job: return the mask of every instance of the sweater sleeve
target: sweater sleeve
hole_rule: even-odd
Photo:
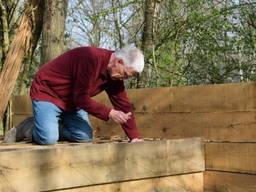
[[[128,98],[127,94],[125,90],[124,83],[123,81],[110,81],[108,88],[107,87],[106,91],[111,102],[115,109],[118,110],[122,111],[125,113],[131,112],[132,114],[131,119],[128,120],[127,123],[121,125],[124,131],[129,138],[129,139],[140,138],[140,136],[136,125],[135,116],[131,105]]]
[[[93,83],[95,82],[95,78],[98,68],[97,70],[97,65],[92,64],[95,62],[95,58],[91,58],[85,57],[87,58],[80,58],[77,62],[75,59],[74,63],[72,71],[73,98],[74,102],[77,108],[81,108],[88,112],[88,113],[101,119],[106,121],[110,118],[108,116],[112,108],[107,107],[104,105],[98,102],[90,97],[90,91],[93,87]],[[84,62],[87,61],[87,63]]]

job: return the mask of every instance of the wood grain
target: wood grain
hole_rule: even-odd
[[[234,172],[256,174],[256,143],[206,143],[205,147],[206,161],[206,170],[216,170]]]
[[[63,192],[137,192],[135,191],[142,192],[203,192],[203,173],[197,173],[193,174],[188,174],[175,176],[159,177],[160,178],[146,179],[133,181],[121,182],[117,183],[107,184],[77,188],[70,189],[64,190],[60,190]]]
[[[233,173],[214,171],[208,171],[204,172],[204,191],[207,192],[252,192],[256,191],[256,175],[245,174]]]
[[[116,182],[149,178],[189,173],[200,172],[204,171],[204,154],[202,142],[197,138],[192,139],[171,140],[137,143],[117,143],[95,144],[73,144],[67,145],[45,146],[16,147],[4,146],[0,147],[0,191],[24,191],[29,192],[68,188]],[[29,180],[29,184],[23,185],[28,182]]]

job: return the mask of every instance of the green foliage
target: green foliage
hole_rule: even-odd
[[[255,4],[251,3],[241,5],[237,5],[232,1],[224,1],[219,3],[215,1],[190,0],[183,3],[179,1],[167,1],[171,4],[165,3],[160,11],[164,11],[158,19],[157,31],[154,36],[156,47],[156,64],[159,68],[160,80],[151,82],[151,86],[187,85],[194,84],[220,83],[246,81],[255,79],[255,27],[255,11],[256,13]]]
[[[152,20],[153,28],[153,44],[152,52],[148,53],[146,59],[150,67],[150,71],[149,86],[153,87],[162,86],[170,86],[200,84],[218,83],[256,81],[256,2],[252,0],[241,1],[240,5],[237,1],[231,0],[219,1],[213,0],[209,1],[201,0],[166,0],[160,2],[156,10],[157,14],[154,23]],[[93,45],[108,48],[116,49],[126,43],[131,43],[141,47],[141,40],[143,31],[144,17],[144,1],[134,0],[69,0],[69,14],[66,25],[65,40],[66,50],[81,45]],[[32,78],[36,71],[39,65],[40,52],[38,49],[31,62],[30,58],[25,58],[19,81],[18,80],[16,92],[22,92],[22,86],[28,89],[31,83]],[[127,83],[127,87],[136,87],[137,83],[134,78]],[[10,32],[10,37],[15,28],[15,19]],[[19,15],[21,6],[17,6],[16,15]]]

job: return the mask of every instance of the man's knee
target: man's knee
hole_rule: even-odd
[[[84,142],[91,141],[92,139],[92,132],[85,132],[79,131],[81,132],[77,132],[75,133],[70,135],[70,138],[67,139],[73,141],[78,142]]]
[[[83,132],[80,136],[80,140],[88,140],[88,141],[92,140],[92,132],[86,132],[88,133]]]
[[[37,135],[33,134],[33,141],[37,143],[37,144],[44,145],[52,145],[57,143],[58,139],[58,137],[54,135],[46,135],[48,136]]]

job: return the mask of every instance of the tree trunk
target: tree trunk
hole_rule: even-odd
[[[16,86],[17,89],[15,93],[17,94],[21,94],[22,95],[27,94],[28,90],[27,84],[24,82],[31,82],[32,80],[29,73],[33,65],[34,60],[33,59],[34,53],[38,45],[39,40],[41,36],[43,25],[43,18],[42,20],[44,13],[44,9],[45,5],[44,4],[44,0],[38,0],[38,5],[37,18],[35,18],[34,22],[34,28],[32,36],[31,44],[31,48],[27,54],[27,59],[25,60],[23,68],[21,72],[20,73]]]
[[[115,48],[122,48],[124,46],[123,37],[120,24],[121,18],[120,19],[121,15],[122,14],[118,14],[118,10],[117,6],[121,7],[121,4],[119,0],[112,0],[111,3],[112,3],[112,7],[114,7],[113,11],[114,23],[115,27],[114,32],[115,44]]]
[[[139,79],[138,87],[147,87],[149,86],[149,82],[151,70],[150,62],[152,62],[153,52],[153,47],[154,43],[153,39],[154,29],[154,25],[156,14],[156,8],[159,3],[159,0],[145,0],[144,22],[144,25],[142,37],[142,43],[141,48],[144,53],[145,57],[145,66],[140,78]]]
[[[37,17],[37,6],[38,0],[28,0],[24,13],[21,20],[20,25],[16,31],[14,38],[11,44],[4,63],[3,68],[0,75],[0,99],[1,97],[0,104],[0,120],[2,120],[5,111],[15,85],[21,66],[22,60],[24,56],[28,50],[32,35],[33,29],[33,18]]]
[[[9,47],[10,43],[9,38],[9,30],[8,21],[8,17],[5,5],[3,4],[2,0],[0,0],[0,4],[1,20],[1,30],[2,36],[1,41],[2,47],[1,45],[2,49],[2,63],[3,63],[6,57]]]
[[[43,35],[42,39],[41,60],[41,65],[42,65],[47,62],[56,57],[63,52],[64,46],[64,38],[65,22],[67,10],[68,0],[45,0],[45,11],[43,21]]]

